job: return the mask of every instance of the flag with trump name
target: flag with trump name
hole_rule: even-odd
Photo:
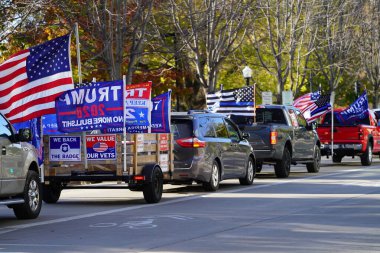
[[[230,115],[231,114],[235,115],[250,116],[254,116],[255,109],[254,106],[255,105],[254,100],[254,86],[248,86],[249,87],[239,88],[241,89],[222,90],[216,93],[209,93],[207,96],[207,104],[210,111],[218,113],[226,114]]]
[[[344,110],[340,112],[340,114],[345,121],[360,119],[362,119],[366,117],[368,117],[368,108],[369,110],[368,103],[367,93],[365,90],[362,95],[353,103]]]
[[[55,98],[65,91],[73,88],[73,83],[70,59],[70,34],[68,34],[19,52],[12,56],[0,65],[0,111],[13,123],[17,123],[29,120],[47,114],[55,113]]]

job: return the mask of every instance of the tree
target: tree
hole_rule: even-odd
[[[365,3],[362,7],[361,14],[360,20],[361,24],[360,25],[359,38],[357,42],[360,58],[368,79],[373,86],[373,90],[372,103],[374,108],[379,108],[379,95],[378,95],[380,84],[380,15],[380,1],[365,1]]]
[[[282,104],[282,92],[285,89],[285,85],[294,65],[296,50],[305,31],[303,28],[306,24],[303,20],[305,12],[309,6],[307,5],[308,1],[298,0],[258,0],[259,16],[253,15],[252,20],[251,34],[250,41],[256,52],[256,55],[261,65],[265,70],[276,78],[277,82],[277,102]],[[255,20],[261,20],[256,23]]]
[[[197,0],[170,0],[170,14],[177,33],[184,47],[181,51],[186,53],[195,69],[198,82],[202,85],[203,94],[208,91],[212,92],[216,89],[217,74],[221,65],[229,55],[241,46],[246,32],[246,19],[251,2],[240,0],[207,0],[203,1]],[[203,103],[205,97],[203,95]]]

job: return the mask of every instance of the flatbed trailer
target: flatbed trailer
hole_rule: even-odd
[[[163,189],[163,182],[171,180],[173,169],[173,147],[171,134],[127,134],[124,146],[123,134],[88,134],[76,133],[72,134],[54,135],[44,136],[44,167],[43,190],[43,200],[47,203],[56,203],[59,199],[62,190],[66,188],[106,188],[101,184],[95,184],[101,182],[114,182],[117,188],[124,187],[134,191],[142,191],[144,198],[147,203],[157,203],[161,200]],[[113,152],[105,153],[110,150]],[[86,141],[82,141],[84,137]],[[126,158],[124,162],[124,154]]]

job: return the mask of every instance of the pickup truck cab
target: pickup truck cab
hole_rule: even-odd
[[[31,133],[30,129],[20,129],[18,133],[2,114],[0,114],[0,187],[0,205],[6,205],[13,210],[17,218],[22,219],[29,219],[38,217],[41,209],[42,200],[38,162],[38,156],[34,146],[27,142],[31,140]]]
[[[254,150],[257,161],[257,172],[260,172],[262,164],[270,164],[274,165],[275,175],[280,178],[284,178],[289,176],[291,164],[301,163],[306,165],[308,172],[313,173],[319,172],[320,164],[320,142],[317,134],[312,125],[308,124],[300,111],[296,108],[291,106],[277,105],[261,105],[256,107],[256,117],[255,119],[244,116],[230,116],[239,126],[242,131],[249,134],[249,141]]]
[[[332,155],[333,161],[334,162],[339,164],[344,156],[359,156],[361,160],[361,164],[365,166],[371,166],[373,154],[380,154],[380,128],[377,123],[374,113],[370,111],[361,119],[345,121],[340,117],[340,113],[344,108],[334,109],[334,119],[332,127],[331,112],[330,112],[323,116],[317,130],[318,134],[321,140],[321,154],[324,156]],[[331,143],[332,138],[331,133],[333,129],[333,149]]]

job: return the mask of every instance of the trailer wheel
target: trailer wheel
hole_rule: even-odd
[[[362,165],[365,166],[370,166],[372,162],[373,153],[372,152],[372,146],[370,142],[367,144],[367,148],[364,154],[360,156],[361,162]]]
[[[332,158],[333,162],[336,163],[341,163],[343,156],[337,155],[333,155]]]
[[[148,183],[143,185],[143,192],[144,198],[147,203],[157,203],[161,200],[162,196],[163,188],[163,175],[161,170],[159,166],[154,166],[150,173],[148,171],[147,175],[150,179]]]
[[[59,200],[62,189],[60,185],[55,183],[53,184],[47,185],[43,185],[42,199],[43,199],[45,203],[49,203],[50,204],[55,203]]]
[[[24,191],[21,195],[25,202],[23,204],[19,204],[10,206],[13,210],[15,215],[18,219],[32,219],[37,218],[40,212],[42,204],[41,193],[41,187],[40,180],[38,174],[34,171],[29,170],[27,176],[25,184]]]
[[[291,158],[290,154],[289,149],[285,147],[283,153],[282,160],[277,161],[277,162],[274,166],[275,173],[278,179],[279,178],[286,178],[289,176],[291,164]]]

